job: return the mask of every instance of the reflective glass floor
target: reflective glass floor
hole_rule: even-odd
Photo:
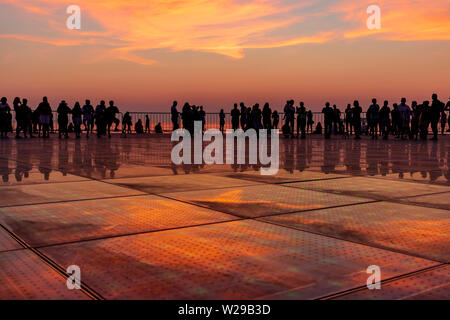
[[[443,137],[437,142],[398,141],[346,140],[334,137],[328,141],[315,137],[304,140],[280,139],[280,170],[275,176],[262,176],[257,165],[173,165],[170,158],[172,146],[169,136],[128,136],[126,140],[114,135],[112,139],[60,140],[55,135],[49,140],[0,140],[0,299],[450,299],[450,136]],[[367,289],[367,267],[376,265],[381,270],[381,290]],[[67,289],[68,266],[79,266],[81,273],[81,290]]]

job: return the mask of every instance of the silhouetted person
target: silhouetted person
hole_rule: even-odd
[[[360,138],[361,132],[361,117],[362,109],[360,105],[359,106],[359,101],[355,100],[353,104],[352,113],[353,129],[354,127],[355,133],[355,139],[358,140],[362,138]]]
[[[262,130],[262,113],[258,103],[257,103],[253,106],[252,111],[252,115],[251,115],[253,122],[253,127],[257,132],[258,133],[261,128]]]
[[[83,122],[86,132],[86,136],[87,140],[89,138],[89,134],[93,132],[94,120],[94,109],[92,105],[91,104],[90,100],[85,100],[85,104],[82,108],[83,116]]]
[[[376,99],[372,99],[372,103],[369,107],[368,111],[367,112],[367,118],[369,129],[369,134],[371,135],[372,139],[377,139],[378,137],[378,133],[379,113],[380,108],[379,106]]]
[[[444,109],[445,105],[439,100],[437,94],[433,94],[432,97],[432,102],[430,112],[430,119],[431,127],[433,134],[433,138],[430,140],[437,140],[438,138],[438,128],[439,118],[441,113]]]
[[[240,112],[236,103],[235,103],[233,108],[231,112],[232,128],[234,130],[240,129],[239,128],[239,122],[241,113]]]
[[[431,111],[429,105],[429,101],[424,101],[422,105],[420,107],[421,113],[419,123],[420,136],[421,140],[427,140],[429,124],[430,124],[431,116]]]
[[[306,132],[307,114],[306,109],[304,105],[304,102],[300,102],[300,106],[298,107],[296,111],[297,115],[297,138],[299,137],[299,133],[301,133],[301,138],[304,139],[306,138]]]
[[[314,132],[312,133],[315,134],[322,135],[323,130],[322,126],[320,122],[319,121]]]
[[[171,109],[171,118],[173,130],[174,131],[178,129],[179,129],[178,118],[179,120],[179,111],[178,113],[177,108],[178,102],[174,100]]]
[[[272,111],[269,105],[269,103],[265,103],[265,104],[262,111],[263,123],[263,128],[269,130],[271,130],[272,126],[271,115],[272,117]]]
[[[67,105],[66,101],[62,100],[59,105],[57,109],[58,117],[59,138],[61,139],[63,134],[66,139],[68,138],[68,127],[69,119],[68,115],[71,113],[71,109]]]
[[[393,134],[394,134],[398,137],[400,136],[401,130],[401,117],[400,112],[398,109],[398,104],[394,103],[393,105],[393,109],[391,113],[392,121],[392,128]]]
[[[345,119],[346,131],[348,135],[352,135],[353,134],[353,130],[352,109],[351,104],[348,104],[346,109],[345,110]]]
[[[340,133],[341,125],[341,112],[337,106],[335,105],[333,105],[333,124],[334,134],[336,135]]]
[[[387,140],[389,135],[390,125],[390,113],[391,111],[388,105],[388,101],[384,101],[383,107],[381,108],[379,113],[380,123],[380,129],[384,140]]]
[[[150,120],[148,115],[146,115],[145,118],[145,133],[150,133]]]
[[[10,112],[10,108],[7,102],[7,98],[6,97],[2,97],[0,101],[0,130],[1,138],[7,138],[8,136],[8,115]]]
[[[105,101],[102,100],[95,110],[95,123],[97,127],[97,136],[99,139],[102,135],[106,135],[107,120],[106,119],[106,106]]]
[[[164,133],[163,132],[160,121],[155,127],[154,130],[155,128],[155,133],[160,134]]]
[[[225,121],[225,114],[223,109],[221,109],[219,114],[220,130],[223,134],[224,131]]]
[[[325,106],[322,110],[322,112],[324,115],[324,122],[325,128],[324,126],[325,139],[329,139],[331,135],[333,120],[334,113],[332,108],[330,107],[330,103],[328,102],[326,102]]]
[[[109,105],[107,109],[106,107],[105,114],[107,129],[107,133],[109,138],[111,138],[111,127],[114,123],[115,124],[115,128],[114,130],[118,129],[118,125],[120,124],[120,120],[116,119],[116,114],[119,114],[119,110],[117,106],[114,105],[114,101],[109,101]]]
[[[138,120],[135,124],[135,132],[138,134],[143,134],[144,132],[144,128],[142,122],[141,118],[140,120],[139,118]]]
[[[416,101],[413,101],[411,105],[411,139],[413,139],[418,140],[419,132],[419,131],[420,109]]]
[[[272,119],[273,121],[272,120],[273,127],[274,129],[278,129],[279,121],[279,116],[278,111],[274,110],[276,111],[273,111],[272,115]]]
[[[52,110],[48,101],[47,97],[43,97],[43,101],[39,104],[37,108],[39,111],[40,119],[40,123],[42,127],[43,138],[49,138],[50,136],[50,119],[52,114]]]
[[[410,123],[411,111],[410,107],[406,104],[406,98],[402,98],[401,100],[401,104],[398,106],[398,110],[400,114],[401,128],[401,132],[400,137],[403,141],[406,137],[404,136],[408,136],[410,132]]]
[[[23,127],[25,139],[27,137],[27,133],[29,133],[30,138],[33,138],[33,128],[32,117],[33,113],[31,109],[28,105],[28,100],[24,98],[23,100],[22,98],[22,104],[21,106],[23,114]]]
[[[294,136],[294,131],[295,113],[294,100],[290,100],[288,101],[287,101],[285,106],[284,109],[284,114],[285,124],[286,128],[289,127],[289,129],[291,137],[292,139]]]
[[[313,126],[314,122],[313,118],[313,114],[311,110],[310,109],[307,113],[307,131],[308,133],[312,133],[313,131]]]
[[[122,133],[125,137],[127,133],[131,133],[131,129],[132,123],[131,116],[129,112],[127,112],[123,115],[122,124]]]
[[[16,123],[16,139],[17,139],[21,138],[20,133],[22,131],[24,131],[24,114],[23,110],[21,106],[21,101],[19,97],[16,97],[13,101],[13,108],[15,113]]]
[[[244,130],[246,129],[247,121],[247,109],[243,102],[241,102],[240,105],[241,125],[241,129]]]
[[[82,115],[83,113],[79,102],[76,102],[72,110],[72,119],[74,126],[74,130],[76,137],[76,139],[79,139],[81,137],[81,133]]]

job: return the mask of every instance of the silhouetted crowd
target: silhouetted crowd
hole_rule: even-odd
[[[373,99],[363,118],[363,110],[357,100],[347,106],[343,113],[335,104],[332,108],[328,101],[322,110],[323,124],[319,121],[315,127],[313,111],[307,109],[302,101],[296,106],[294,100],[288,100],[283,108],[281,131],[285,137],[306,138],[307,133],[323,135],[328,140],[332,134],[347,137],[353,135],[359,140],[363,134],[368,135],[377,140],[379,136],[385,139],[392,135],[400,139],[427,139],[430,127],[433,135],[432,140],[437,140],[439,131],[444,134],[447,124],[450,132],[450,118],[446,112],[450,111],[450,100],[446,105],[438,99],[437,94],[432,94],[432,101],[423,101],[422,105],[414,101],[409,105],[404,97],[399,104],[394,103],[391,108],[386,100],[381,107],[377,104],[377,100]],[[68,138],[70,132],[74,132],[77,139],[84,130],[88,139],[95,129],[98,137],[106,136],[111,137],[111,130],[119,131],[120,120],[115,116],[120,113],[113,100],[107,105],[103,100],[94,108],[88,99],[82,107],[77,101],[71,109],[63,99],[56,110],[59,138]],[[42,100],[34,111],[28,105],[28,100],[16,97],[12,103],[16,122],[16,138],[29,137],[36,135],[49,138],[50,131],[54,133],[53,112],[46,96]],[[239,105],[236,103],[230,113],[232,129],[254,130],[267,129],[278,129],[281,115],[266,102],[261,109],[258,103],[248,108],[242,101]],[[174,101],[171,108],[172,129],[176,130],[181,127],[193,133],[195,121],[201,121],[203,132],[205,129],[206,113],[203,107],[185,103],[180,113],[177,109],[178,103]],[[1,138],[7,138],[9,132],[13,132],[11,109],[7,102],[7,98],[3,97],[0,102],[0,128]],[[122,137],[133,131],[132,117],[128,111],[122,116]],[[144,124],[141,118],[134,125],[134,131],[139,134],[150,133],[150,118],[146,115]],[[224,131],[227,116],[222,108],[219,114],[220,131]],[[164,133],[160,121],[154,128],[155,133]],[[68,121],[71,114],[72,121]]]

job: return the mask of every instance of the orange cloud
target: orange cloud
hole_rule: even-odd
[[[3,2],[20,7],[34,14],[42,15],[42,19],[57,36],[37,37],[15,34],[2,36],[57,45],[73,45],[96,44],[114,47],[105,49],[107,56],[146,65],[153,65],[156,60],[145,57],[151,49],[168,49],[174,51],[188,50],[192,51],[211,52],[237,59],[244,58],[244,49],[273,48],[284,47],[310,43],[323,43],[336,39],[358,38],[375,35],[378,39],[404,41],[427,40],[450,40],[450,12],[448,0],[430,1],[426,0],[408,1],[400,0],[392,1],[380,0],[376,3],[381,7],[382,21],[382,30],[372,31],[366,28],[367,15],[366,10],[368,5],[354,0],[343,0],[336,5],[324,4],[316,0],[302,1],[294,5],[282,0],[152,0],[77,0],[76,4],[80,6],[82,11],[82,31],[70,31],[65,28],[65,8],[68,2],[60,0],[3,0]],[[318,30],[309,33],[304,30],[283,34],[283,30],[300,23],[305,19],[314,17],[318,19],[337,20],[331,30]],[[102,31],[83,30],[84,20],[87,16],[92,18],[102,27]],[[309,15],[301,13],[303,9],[319,3],[319,8]]]

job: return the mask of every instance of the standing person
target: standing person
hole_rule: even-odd
[[[24,116],[23,123],[24,135],[26,139],[28,131],[30,138],[33,138],[33,125],[32,121],[33,113],[31,109],[27,104],[28,100],[24,98],[23,100],[22,98],[22,108]]]
[[[145,120],[145,133],[148,133],[149,135],[150,131],[150,120],[148,115],[146,113]]]
[[[97,128],[97,136],[99,139],[102,135],[106,135],[106,126],[107,128],[106,119],[106,106],[105,101],[102,100],[95,110],[95,120]]]
[[[400,113],[398,109],[398,106],[395,102],[393,105],[393,109],[391,113],[392,121],[392,128],[393,134],[394,134],[398,137],[400,137],[401,128],[401,117]]]
[[[450,132],[450,100],[449,100],[446,105],[445,110],[448,111],[449,111],[449,116],[447,117],[448,121],[448,125],[449,129],[447,129],[447,132]]]
[[[308,133],[312,133],[313,131],[313,126],[314,122],[313,118],[313,114],[311,110],[310,109],[307,113],[307,131]]]
[[[333,108],[333,120],[334,134],[336,135],[340,133],[341,121],[341,112],[334,103]]]
[[[406,98],[402,98],[401,100],[401,104],[398,106],[398,110],[400,114],[400,120],[399,125],[401,122],[401,126],[400,130],[401,132],[400,137],[403,141],[405,138],[405,134],[407,137],[410,133],[410,123],[411,111],[410,107],[406,104]]]
[[[114,105],[114,101],[110,100],[108,108],[107,107],[105,111],[105,116],[107,128],[107,133],[109,138],[111,138],[111,127],[114,123],[116,128],[118,127],[118,123],[120,123],[120,121],[116,118],[116,114],[119,114],[119,108]]]
[[[85,100],[85,104],[82,108],[83,116],[83,122],[86,132],[86,136],[87,140],[89,138],[89,134],[92,133],[94,124],[94,109],[92,105],[91,104],[90,100]]]
[[[372,99],[372,104],[369,108],[367,112],[367,117],[369,128],[369,133],[371,136],[373,141],[373,139],[378,139],[378,129],[379,115],[379,111],[380,109],[376,99],[374,99],[376,98]]]
[[[324,124],[325,126],[324,131],[325,135],[325,139],[329,139],[331,135],[333,120],[333,110],[330,106],[330,102],[326,102],[325,106],[322,110],[322,112],[324,115]]]
[[[419,122],[420,136],[421,140],[427,140],[428,131],[431,117],[431,114],[429,105],[429,101],[424,101],[420,108],[421,112]]]
[[[264,105],[262,112],[263,124],[263,128],[267,130],[271,130],[272,126],[271,118],[272,114],[272,111],[269,105],[270,104],[266,102]]]
[[[50,118],[52,114],[52,110],[47,98],[48,97],[43,97],[43,101],[39,104],[37,108],[39,111],[40,119],[40,123],[42,127],[42,132],[44,140],[45,139],[50,137]]]
[[[132,123],[131,117],[129,112],[126,112],[123,117],[122,122],[122,134],[125,138],[127,133],[131,133],[131,129]]]
[[[355,138],[356,140],[360,140],[361,139],[360,134],[361,136],[361,117],[362,109],[360,105],[358,100],[355,100],[353,104],[352,112],[352,116],[353,126],[355,133]]]
[[[8,138],[9,125],[8,124],[9,120],[8,119],[8,115],[10,112],[10,108],[7,102],[7,98],[6,97],[2,97],[0,101],[0,130],[1,138]]]
[[[388,105],[388,101],[384,101],[383,107],[381,108],[379,113],[380,125],[380,129],[384,140],[387,140],[389,135],[390,123],[390,113],[391,111]]]
[[[302,140],[306,138],[306,132],[307,114],[306,109],[304,105],[304,102],[300,102],[300,106],[297,110],[297,139],[299,136],[299,129],[300,131]]]
[[[273,127],[274,129],[278,129],[279,121],[279,116],[278,111],[275,110],[272,114],[272,120],[273,118],[272,124],[273,122]]]
[[[241,125],[241,129],[244,130],[246,129],[247,121],[247,108],[243,102],[241,102],[240,105],[240,110],[241,120],[240,118]]]
[[[239,123],[240,115],[241,115],[237,105],[235,102],[234,107],[231,112],[232,128],[234,130],[240,129],[239,128]]]
[[[76,102],[72,110],[72,120],[74,124],[74,130],[76,137],[76,139],[79,139],[81,137],[81,133],[82,115],[83,113],[79,102]]]
[[[221,109],[219,115],[220,126],[220,130],[223,134],[224,131],[225,119],[225,114],[223,109]]]
[[[352,135],[353,133],[353,126],[352,115],[352,111],[351,104],[348,104],[346,109],[345,110],[345,117],[346,131],[348,135]]]
[[[433,133],[433,137],[434,138],[430,139],[435,141],[438,140],[438,128],[439,118],[441,113],[444,109],[444,105],[438,98],[437,94],[433,94],[432,97],[432,102],[430,112],[430,118],[431,126]]]
[[[255,132],[259,133],[259,130],[262,129],[262,113],[258,103],[256,103],[253,107],[252,112],[253,128],[257,131]]]
[[[171,119],[173,127],[173,131],[177,130],[179,127],[178,121],[179,117],[179,111],[178,113],[177,108],[178,102],[174,100],[171,109]]]
[[[32,119],[33,129],[33,133],[38,133],[38,136],[40,136],[41,128],[39,120],[40,117],[39,112],[36,108],[32,113]]]
[[[419,123],[420,113],[420,109],[416,101],[413,101],[411,105],[411,139],[413,139],[418,140],[419,132]]]
[[[66,102],[67,101],[62,100],[57,109],[58,116],[59,138],[60,140],[62,137],[62,133],[67,140],[68,137],[68,124],[69,120],[68,116],[71,112],[71,110],[68,106]]]
[[[20,139],[21,138],[20,133],[22,131],[24,131],[24,123],[23,125],[24,119],[24,114],[23,110],[21,106],[21,101],[19,97],[16,97],[13,101],[13,108],[15,113],[16,125],[16,139]]]
[[[292,139],[293,137],[294,139],[294,131],[295,113],[294,100],[290,100],[286,102],[286,104],[284,110],[285,116],[284,114],[285,119],[285,123],[286,129],[289,129],[289,133]]]

